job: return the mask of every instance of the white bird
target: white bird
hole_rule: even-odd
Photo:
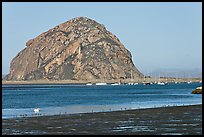
[[[40,112],[40,108],[35,108],[34,111],[35,113],[39,113]]]

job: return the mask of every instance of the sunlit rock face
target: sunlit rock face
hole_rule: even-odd
[[[133,78],[135,79],[143,77],[143,74],[139,72],[132,62],[132,58],[131,54],[124,46],[115,35],[114,35],[105,28],[104,25],[100,24],[93,20],[86,17],[78,17],[72,19],[53,28],[26,42],[26,47],[20,52],[17,55],[11,62],[10,67],[10,72],[8,76],[7,75],[7,80],[38,80],[42,79],[55,80],[86,80],[103,79],[105,80]]]

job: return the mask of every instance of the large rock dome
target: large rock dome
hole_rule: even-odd
[[[7,80],[38,80],[42,79],[55,80],[84,80],[105,79],[103,80],[121,79],[134,78],[132,79],[142,78],[143,76],[134,65],[132,61],[131,53],[127,50],[117,37],[110,32],[102,25],[93,20],[86,17],[78,17],[72,19],[53,28],[41,34],[35,38],[31,39],[26,42],[26,47],[20,52],[17,55],[11,62],[10,67],[10,71],[7,77]]]

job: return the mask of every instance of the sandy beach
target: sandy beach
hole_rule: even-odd
[[[146,80],[142,79],[127,79],[119,80],[121,79],[115,80],[106,80],[98,79],[90,81],[82,80],[38,80],[22,81],[10,81],[2,80],[2,84],[4,85],[9,84],[78,84],[95,83],[101,83],[99,82],[108,83],[120,83],[118,82],[125,83],[135,83],[152,82],[156,82],[160,81],[167,82],[189,82],[187,81],[195,82],[199,82],[203,79],[199,78],[168,78],[161,78],[159,79],[149,78],[144,79]]]
[[[2,134],[10,135],[27,134],[37,135],[46,134],[59,134],[64,135],[68,134],[73,135],[86,135],[93,134],[100,135],[111,134],[118,135],[122,134],[129,135],[127,134],[142,135],[202,135],[202,105],[191,105],[189,106],[182,106],[166,107],[156,108],[142,109],[108,112],[89,113],[83,114],[72,114],[49,116],[40,116],[40,117],[4,119],[2,121]]]

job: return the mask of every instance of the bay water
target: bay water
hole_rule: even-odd
[[[173,83],[170,83],[166,85],[157,85],[159,84],[145,85],[141,84],[135,85],[100,85],[66,84],[48,84],[50,85],[43,84],[21,85],[2,85],[2,118],[11,118],[23,116],[36,116],[49,115],[68,114],[83,113],[102,112],[133,109],[146,108],[176,106],[202,104],[202,94],[191,94],[192,90],[203,84],[201,83],[194,82],[189,84],[185,83],[181,83],[177,84]],[[36,114],[33,110],[36,108],[40,108],[40,112]]]

